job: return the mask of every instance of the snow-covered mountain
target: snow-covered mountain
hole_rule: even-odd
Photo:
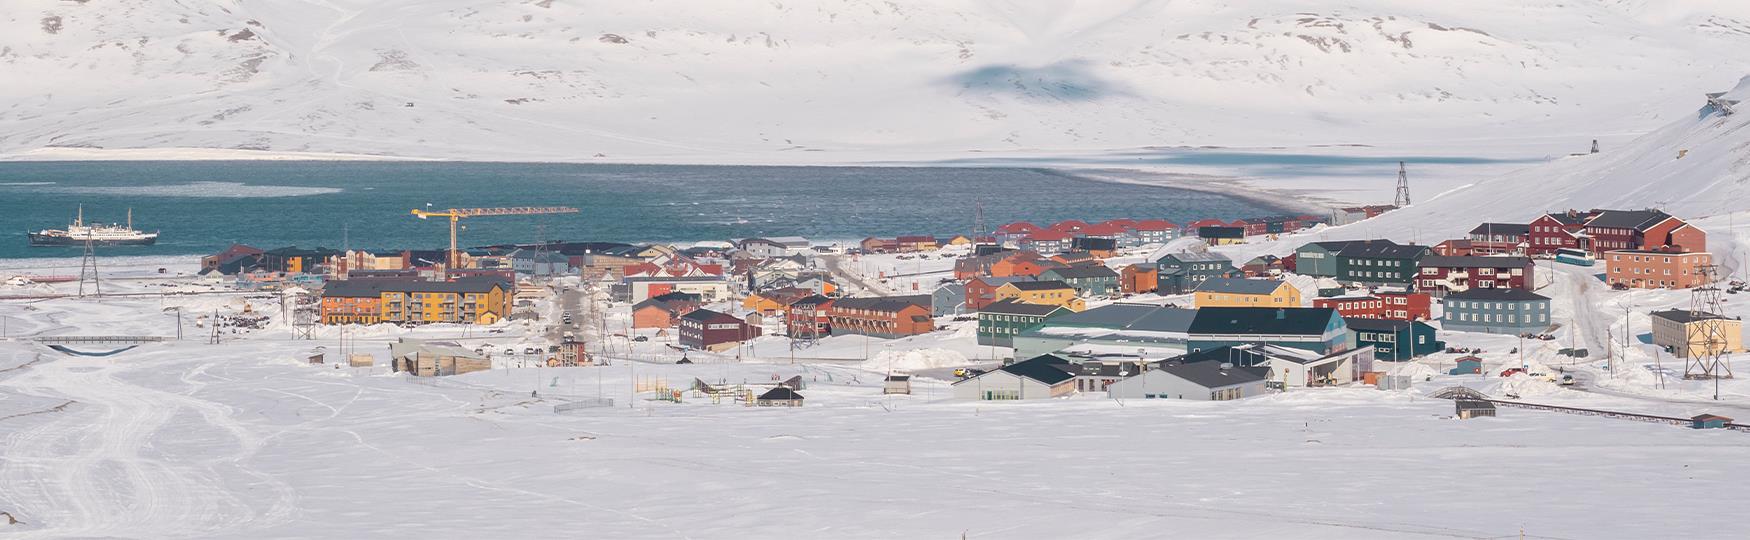
[[[532,0],[22,0],[0,7],[0,155],[51,147],[151,148],[206,147],[459,158],[735,162],[834,162],[1183,145],[1433,144],[1468,139],[1586,139],[1603,133],[1643,131],[1691,111],[1700,94],[1749,71],[1750,4],[1734,0],[1529,0],[1448,2],[1269,0],[1007,0],[691,2]]]
[[[1741,102],[1733,115],[1698,98],[1690,115],[1619,147],[1602,153],[1573,156],[1464,186],[1353,226],[1336,228],[1330,234],[1360,238],[1377,231],[1405,241],[1407,234],[1419,233],[1423,240],[1460,237],[1477,223],[1486,221],[1523,223],[1544,212],[1568,209],[1615,208],[1622,209],[1659,208],[1687,218],[1723,218],[1746,210],[1745,201],[1750,200],[1750,77],[1746,77],[1721,98]]]

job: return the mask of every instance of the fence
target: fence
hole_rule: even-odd
[[[581,397],[583,398],[565,398],[572,400],[567,402],[554,405],[554,413],[564,413],[581,409],[598,408],[609,408],[613,407],[613,398],[608,398]]]

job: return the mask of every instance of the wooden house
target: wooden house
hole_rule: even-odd
[[[777,386],[765,392],[757,397],[754,404],[761,407],[799,407],[803,405],[804,397],[791,388],[784,386]]]
[[[891,374],[885,377],[883,388],[883,394],[894,394],[907,395],[911,394],[911,375]]]

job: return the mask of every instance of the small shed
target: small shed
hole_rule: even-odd
[[[804,397],[788,387],[778,386],[768,391],[756,398],[756,405],[763,407],[799,407],[803,405]]]
[[[1449,371],[1450,375],[1482,374],[1482,359],[1475,356],[1466,356],[1457,359],[1455,368]]]
[[[1496,407],[1492,402],[1479,400],[1471,400],[1461,399],[1455,400],[1456,408],[1456,414],[1459,419],[1470,419],[1480,417],[1496,417]]]
[[[903,394],[907,395],[911,394],[910,375],[888,375],[885,380],[883,394]]]
[[[350,367],[370,367],[374,366],[374,356],[366,353],[354,353],[348,355],[348,360]]]
[[[1725,428],[1727,424],[1732,423],[1732,418],[1711,414],[1702,414],[1691,418],[1693,429],[1716,429]]]
[[[323,351],[313,351],[307,354],[307,362],[310,364],[323,364],[325,355]]]

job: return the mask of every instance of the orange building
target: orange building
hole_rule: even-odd
[[[1653,289],[1660,288],[1682,289],[1704,285],[1706,277],[1698,271],[1698,266],[1712,264],[1712,258],[1709,252],[1670,252],[1639,250],[1617,250],[1604,253],[1606,268],[1606,282],[1613,286]]]
[[[1158,288],[1158,267],[1153,264],[1133,264],[1123,268],[1120,273],[1121,289],[1124,293],[1133,294],[1155,292]]]
[[[632,312],[634,329],[649,328],[671,328],[678,324],[679,318],[694,310],[699,309],[702,299],[701,295],[678,292],[672,292],[648,299],[633,306]]]
[[[326,324],[376,324],[382,321],[382,310],[381,291],[373,287],[349,287],[339,284],[348,282],[340,281],[329,283],[325,288],[321,301],[321,323]],[[350,282],[355,284],[368,282]]]
[[[514,286],[501,278],[463,278],[455,281],[427,281],[412,279],[374,279],[331,281],[323,286],[320,318],[326,324],[372,324],[383,322],[398,324],[453,323],[478,324],[492,324],[510,314],[514,295]]]

